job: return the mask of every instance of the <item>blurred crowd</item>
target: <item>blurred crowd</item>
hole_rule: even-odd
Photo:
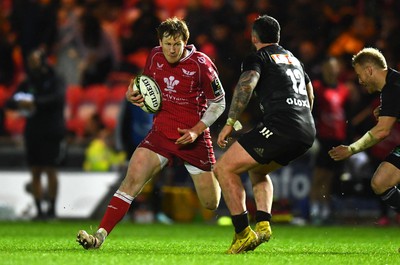
[[[304,64],[307,72],[313,82],[324,82],[324,63],[329,58],[335,58],[336,63],[328,74],[336,79],[330,82],[343,84],[347,92],[340,112],[345,118],[345,141],[351,141],[370,128],[375,121],[371,111],[380,103],[376,96],[367,94],[359,85],[351,65],[351,56],[367,45],[380,49],[387,59],[390,67],[400,70],[400,53],[396,51],[400,44],[400,18],[397,14],[400,9],[400,1],[390,0],[155,0],[0,0],[0,135],[2,142],[19,144],[23,131],[25,119],[19,112],[5,108],[5,104],[26,76],[26,63],[30,52],[38,50],[43,52],[54,69],[64,79],[66,90],[65,115],[68,134],[68,143],[88,145],[90,141],[98,137],[109,138],[116,129],[126,88],[131,78],[141,72],[150,49],[158,44],[155,28],[167,17],[177,16],[186,19],[191,35],[189,41],[213,60],[217,66],[229,103],[235,84],[239,77],[241,60],[251,50],[250,25],[259,14],[267,14],[277,18],[282,27],[281,44],[295,54]],[[377,161],[383,158],[389,141],[399,141],[395,135],[370,150],[369,154],[371,161]],[[243,118],[244,126],[252,124],[252,117],[246,113]],[[226,112],[214,126],[218,128],[225,120]],[[316,120],[320,110],[316,99]],[[92,127],[94,119],[98,124]]]
[[[64,78],[67,86],[66,108],[67,124],[70,135],[77,138],[85,136],[85,120],[89,119],[92,113],[78,109],[82,101],[94,101],[104,123],[111,128],[115,127],[116,108],[104,109],[111,97],[115,101],[123,99],[123,89],[134,75],[140,72],[150,49],[158,44],[155,29],[161,21],[168,17],[176,16],[185,18],[191,30],[190,41],[214,60],[220,71],[220,76],[227,94],[228,102],[240,71],[240,63],[244,56],[251,48],[249,25],[257,15],[266,13],[275,17],[280,21],[282,28],[281,43],[296,54],[304,63],[307,71],[312,79],[320,78],[322,62],[328,56],[335,56],[340,62],[339,79],[347,84],[351,95],[353,120],[351,125],[360,126],[364,120],[357,106],[365,106],[363,100],[370,100],[359,87],[350,65],[351,56],[365,46],[374,46],[383,51],[391,67],[399,69],[400,65],[400,54],[395,52],[400,45],[400,22],[395,10],[400,10],[400,2],[392,0],[377,0],[373,1],[359,0],[322,1],[312,0],[215,0],[74,0],[1,0],[0,7],[0,103],[1,107],[24,77],[26,59],[31,51],[39,49],[45,52],[58,73]],[[12,136],[22,131],[23,121],[18,114],[2,110],[1,136]]]

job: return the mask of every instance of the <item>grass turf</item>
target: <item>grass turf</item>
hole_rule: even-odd
[[[71,264],[119,264],[139,264],[148,265],[153,264],[184,265],[195,264],[227,264],[231,265],[270,264],[276,265],[281,264],[358,264],[400,264],[400,254],[397,250],[400,246],[400,228],[395,227],[383,228],[368,226],[361,226],[299,227],[284,225],[273,225],[273,236],[269,243],[259,246],[255,251],[237,255],[228,255],[223,252],[229,247],[233,234],[233,228],[198,223],[192,224],[176,224],[169,226],[157,224],[146,225],[123,222],[116,227],[100,250],[85,250],[74,241],[78,229],[84,229],[93,233],[98,221],[54,221],[52,222],[0,222],[0,264],[24,264],[35,265],[60,264],[64,265]]]

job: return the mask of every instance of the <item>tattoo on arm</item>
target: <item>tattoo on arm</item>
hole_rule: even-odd
[[[253,90],[256,86],[260,76],[258,72],[252,70],[250,71],[246,71],[242,73],[236,86],[234,92],[229,112],[228,117],[237,120],[245,109],[251,98]]]

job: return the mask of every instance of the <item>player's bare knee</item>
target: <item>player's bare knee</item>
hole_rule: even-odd
[[[384,193],[387,189],[382,181],[379,180],[379,178],[373,177],[371,180],[371,184],[370,182],[371,187],[375,194],[379,194],[377,195]]]
[[[213,172],[215,176],[217,179],[218,180],[224,175],[223,173],[223,169],[220,165],[220,163],[216,163],[213,169]]]
[[[219,201],[206,201],[208,202],[202,203],[203,207],[207,209],[208,210],[212,210],[212,211],[216,210],[219,204]]]

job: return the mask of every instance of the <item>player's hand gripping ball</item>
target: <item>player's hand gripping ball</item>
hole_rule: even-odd
[[[154,113],[158,111],[161,107],[162,99],[161,90],[158,85],[156,81],[152,78],[148,76],[144,75],[137,75],[134,80],[133,90],[135,91],[139,91],[139,93],[143,96],[144,100],[144,105],[141,107],[145,112],[150,113]]]

